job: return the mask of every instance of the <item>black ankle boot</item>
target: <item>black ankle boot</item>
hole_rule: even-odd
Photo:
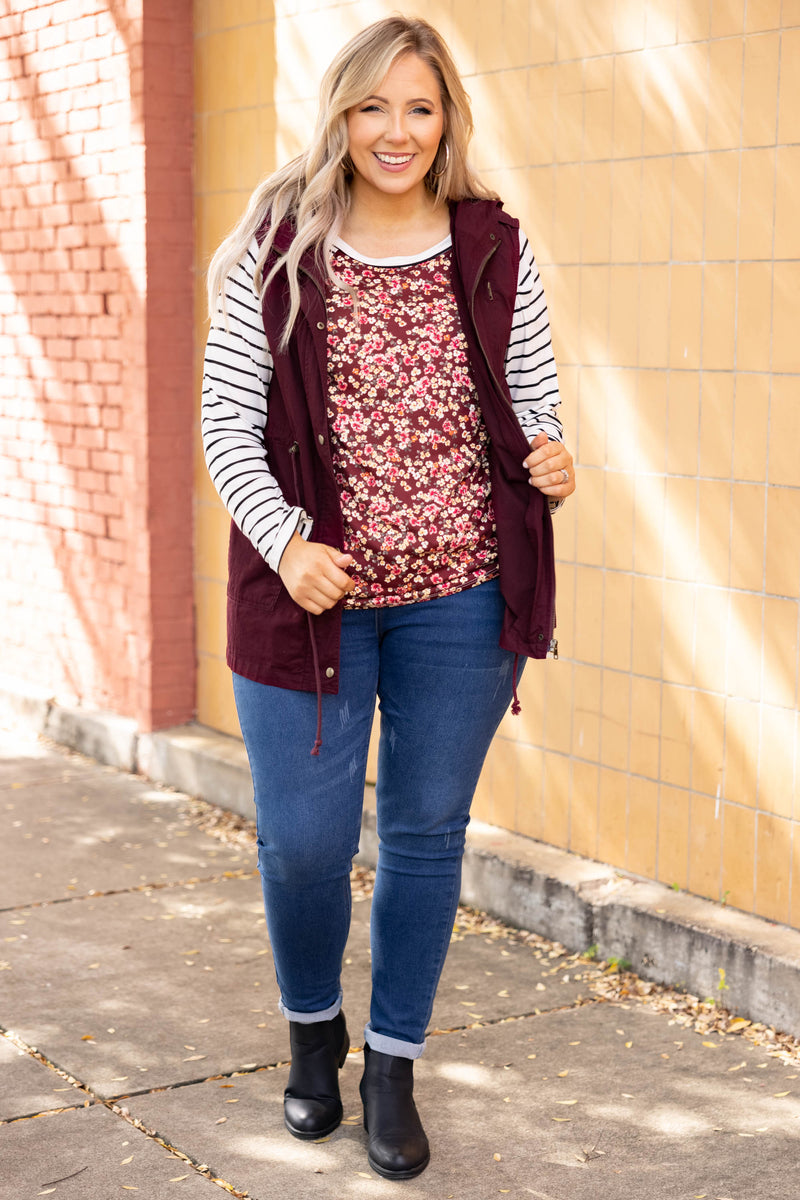
[[[364,1110],[364,1127],[369,1136],[368,1159],[370,1166],[380,1175],[389,1179],[400,1180],[413,1178],[425,1169],[430,1159],[429,1145],[413,1099],[413,1060],[380,1053],[364,1045],[365,1065],[360,1087]]]
[[[291,1066],[288,1085],[284,1094],[284,1118],[287,1129],[298,1138],[310,1140],[326,1136],[334,1131],[341,1122],[343,1113],[339,1090],[338,1071],[345,1063],[350,1043],[343,1014],[341,1010],[333,1019],[309,1024],[290,1021]]]

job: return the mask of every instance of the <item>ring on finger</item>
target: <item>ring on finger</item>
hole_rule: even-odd
[[[569,471],[565,468],[561,468],[561,472],[564,484],[569,481]]]

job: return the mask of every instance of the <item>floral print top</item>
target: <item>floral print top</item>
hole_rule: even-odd
[[[453,594],[499,575],[488,461],[488,441],[451,283],[451,249],[445,249],[424,260],[398,265],[377,265],[352,257],[339,246],[332,251],[334,272],[358,295],[356,306],[350,293],[329,285],[327,298],[328,384],[327,412],[332,456],[344,520],[345,550],[354,557],[356,589],[345,600],[345,608],[366,608],[405,604]]]

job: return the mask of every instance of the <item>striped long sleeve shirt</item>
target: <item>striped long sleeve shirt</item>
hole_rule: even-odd
[[[225,318],[221,298],[210,330],[205,355],[201,424],[204,452],[210,476],[233,520],[273,570],[277,570],[284,549],[295,530],[309,538],[313,522],[303,510],[287,503],[269,467],[264,442],[273,361],[262,324],[260,301],[253,282],[258,245],[254,237],[245,255],[229,275],[225,287]],[[548,316],[541,280],[528,239],[520,230],[519,273],[511,333],[505,359],[505,373],[516,417],[528,441],[542,431],[552,440],[562,441],[562,427],[556,412],[560,401]],[[402,259],[370,260],[381,266],[415,261],[414,255]],[[450,238],[416,258],[426,258],[450,245]]]

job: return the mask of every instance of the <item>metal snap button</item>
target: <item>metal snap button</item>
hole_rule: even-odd
[[[320,330],[325,330],[326,326],[325,322],[319,321],[321,322],[317,322],[317,328]]]
[[[324,445],[325,440],[324,435],[320,434],[318,436],[318,440],[320,445]]]
[[[325,673],[327,678],[331,678],[335,675],[335,671],[333,667],[328,667]]]

